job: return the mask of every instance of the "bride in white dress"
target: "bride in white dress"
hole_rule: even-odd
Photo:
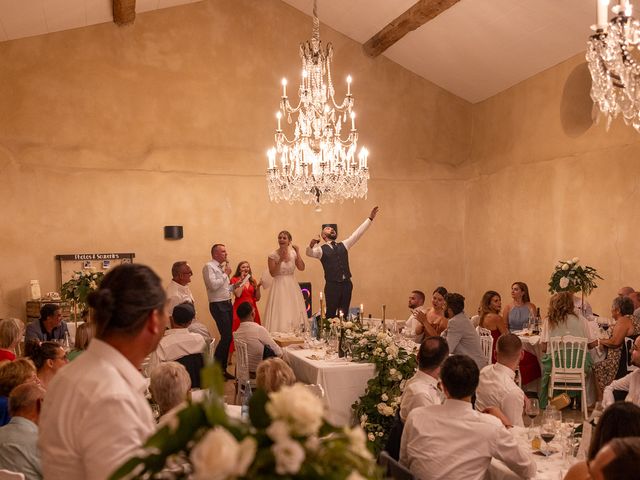
[[[268,256],[268,265],[273,281],[269,291],[264,316],[264,327],[271,332],[291,332],[307,318],[306,308],[300,287],[294,276],[295,269],[302,271],[306,268],[297,246],[291,245],[292,237],[288,231],[283,231],[278,234],[279,249]]]

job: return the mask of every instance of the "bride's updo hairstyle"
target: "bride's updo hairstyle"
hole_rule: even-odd
[[[96,338],[104,338],[111,335],[134,336],[142,330],[150,313],[155,310],[164,308],[166,297],[161,281],[157,274],[147,266],[139,264],[123,264],[114,268],[106,274],[100,285],[99,290],[91,293],[88,298],[88,303],[95,310]]]

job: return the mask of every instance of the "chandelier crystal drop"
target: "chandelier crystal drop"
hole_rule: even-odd
[[[597,0],[596,25],[591,27],[596,32],[588,39],[586,58],[592,79],[591,97],[594,103],[607,118],[607,130],[614,118],[621,114],[626,124],[631,125],[640,133],[640,52],[638,48],[640,43],[640,22],[632,16],[633,7],[629,0],[621,0],[610,9],[615,15],[609,21],[609,0]]]
[[[364,147],[357,153],[358,134],[355,125],[354,99],[351,93],[351,77],[347,76],[347,95],[341,103],[336,103],[331,68],[333,49],[329,42],[324,50],[320,38],[316,4],[314,0],[312,39],[300,45],[302,65],[301,83],[298,89],[299,103],[294,107],[289,102],[286,79],[282,79],[282,94],[279,110],[276,115],[277,127],[275,134],[275,146],[268,151],[267,181],[270,199],[275,202],[284,201],[318,205],[326,203],[342,202],[346,199],[366,198],[368,177],[368,151]],[[293,117],[297,117],[292,137],[287,137],[282,128],[282,123],[292,124]],[[343,140],[343,130],[347,136]]]

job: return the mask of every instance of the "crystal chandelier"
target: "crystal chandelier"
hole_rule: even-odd
[[[637,48],[640,42],[640,22],[632,17],[632,6],[629,0],[620,0],[611,10],[615,15],[609,22],[609,0],[597,0],[597,8],[596,25],[592,26],[595,32],[588,41],[586,57],[592,79],[591,98],[607,119],[607,129],[615,118],[621,113],[626,124],[630,124],[640,133],[640,68]]]
[[[275,134],[275,147],[268,150],[268,161],[267,180],[270,199],[276,202],[283,200],[292,203],[298,201],[304,204],[315,203],[318,209],[320,204],[366,197],[369,174],[367,163],[368,150],[364,147],[356,155],[358,135],[355,125],[354,101],[351,91],[351,76],[347,77],[347,96],[339,105],[335,99],[335,90],[332,81],[331,63],[334,51],[330,43],[323,50],[320,38],[316,4],[314,0],[313,11],[313,34],[311,40],[300,45],[300,56],[302,60],[302,75],[298,93],[300,99],[298,105],[294,107],[289,102],[286,79],[282,79],[282,95],[277,116],[277,128]],[[282,130],[283,116],[288,124],[292,124],[292,116],[297,116],[291,140]],[[342,131],[347,129],[348,135],[343,140]]]

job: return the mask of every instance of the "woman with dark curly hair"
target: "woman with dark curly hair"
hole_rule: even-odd
[[[39,383],[43,388],[47,389],[50,382],[60,369],[68,363],[68,358],[66,352],[58,343],[50,341],[43,342],[31,341],[25,345],[26,355],[34,362],[37,372],[37,378]]]

